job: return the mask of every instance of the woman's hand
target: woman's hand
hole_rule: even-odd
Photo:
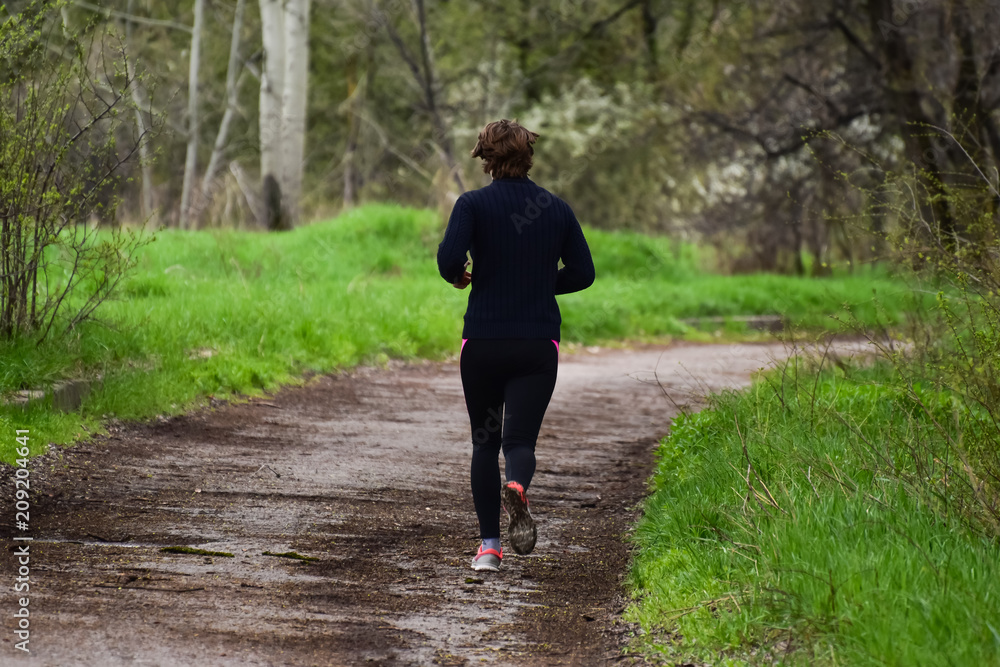
[[[471,273],[469,271],[465,271],[463,277],[457,282],[452,285],[457,289],[464,289],[471,283],[472,277]],[[470,265],[471,261],[466,261],[464,266],[467,267]]]

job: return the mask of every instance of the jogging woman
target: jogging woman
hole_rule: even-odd
[[[535,469],[535,444],[556,381],[561,318],[555,295],[585,290],[596,278],[591,255],[580,226],[568,204],[528,179],[537,134],[509,120],[486,124],[471,155],[483,159],[483,170],[494,178],[489,186],[462,194],[454,206],[437,258],[440,275],[456,288],[472,287],[464,320],[460,367],[472,438],[471,486],[482,542],[472,564],[472,569],[497,571],[503,558],[500,536],[500,503],[509,515],[508,538],[516,554],[530,554],[538,537],[526,497]],[[506,483],[502,488],[497,459],[502,449],[505,460]],[[472,259],[472,273],[468,270],[467,251]]]

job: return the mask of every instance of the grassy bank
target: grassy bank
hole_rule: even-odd
[[[940,442],[969,443],[976,422],[955,395],[918,383],[903,391],[891,368],[881,365],[869,369],[800,374],[795,366],[760,381],[747,391],[716,396],[709,410],[679,419],[661,446],[653,491],[635,535],[639,548],[631,577],[637,598],[629,613],[646,631],[636,647],[676,662],[703,661],[712,664],[947,665],[1000,665],[1000,555],[992,530],[976,530],[975,507],[964,502],[963,479],[943,459],[956,449]]]
[[[35,448],[49,442],[68,442],[98,427],[103,417],[138,418],[182,411],[211,396],[258,393],[292,381],[306,371],[323,372],[391,358],[439,358],[457,352],[467,292],[451,289],[437,275],[434,255],[443,230],[441,221],[431,212],[377,204],[358,209],[336,219],[281,234],[163,231],[140,252],[137,266],[114,301],[104,304],[97,313],[100,322],[88,322],[59,340],[38,348],[26,341],[0,346],[0,394],[41,387],[66,377],[103,378],[76,414],[60,414],[39,403],[25,411],[11,406],[0,407],[0,428],[31,428]],[[589,230],[588,235],[598,272],[598,282],[586,292],[559,297],[564,316],[563,339],[587,344],[621,338],[713,337],[680,323],[690,317],[779,314],[798,324],[824,328],[845,303],[855,304],[860,320],[875,321],[871,290],[876,288],[896,318],[905,306],[905,289],[872,271],[820,280],[764,275],[728,277],[706,274],[696,249],[634,234],[614,234]],[[11,461],[12,449],[5,440],[0,445],[0,460]],[[724,325],[726,335],[744,335],[741,324]]]

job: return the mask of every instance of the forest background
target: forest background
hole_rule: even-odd
[[[591,226],[662,233],[712,246],[722,272],[758,270],[819,274],[886,255],[878,237],[894,227],[902,177],[919,172],[935,223],[947,233],[963,231],[942,188],[979,189],[990,200],[979,174],[994,174],[1000,142],[996,113],[1000,95],[996,2],[879,1],[576,0],[460,3],[417,0],[110,1],[97,5],[80,0],[61,4],[44,25],[49,50],[87,39],[90,70],[106,75],[105,89],[126,92],[116,104],[128,121],[97,123],[95,134],[114,132],[126,182],[103,188],[89,212],[105,224],[143,221],[192,229],[223,225],[282,228],[325,217],[365,201],[384,200],[447,211],[458,193],[489,181],[467,156],[481,126],[500,117],[516,118],[541,135],[533,177],[570,202]],[[43,7],[15,1],[4,6],[7,18]],[[63,122],[84,123],[93,107],[78,106]],[[5,77],[18,72],[18,61],[4,57]]]

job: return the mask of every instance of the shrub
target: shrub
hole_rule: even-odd
[[[98,236],[88,222],[91,217],[108,222],[117,204],[115,193],[126,176],[125,169],[146,137],[131,128],[129,87],[134,83],[123,44],[108,45],[98,33],[75,35],[59,21],[58,3],[37,1],[3,21],[0,38],[0,210],[0,337],[8,339],[23,335],[43,340],[55,329],[66,331],[91,315],[96,307],[114,291],[142,239],[138,234],[120,229]]]

